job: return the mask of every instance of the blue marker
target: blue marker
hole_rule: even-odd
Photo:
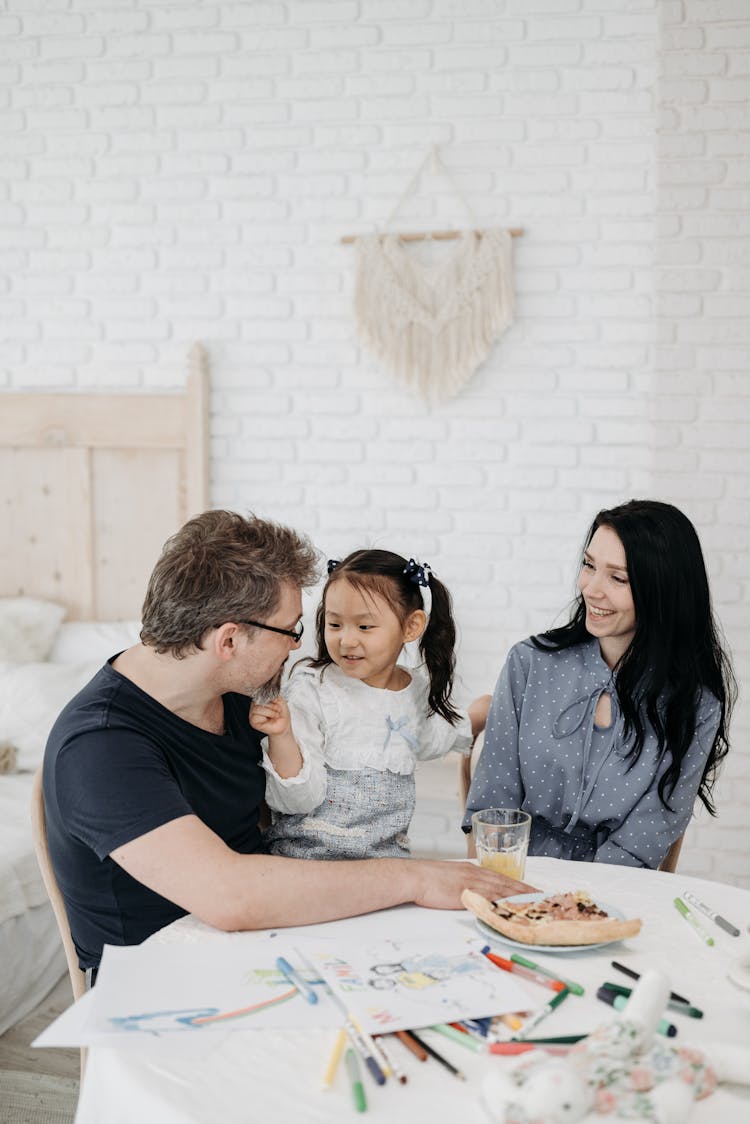
[[[276,967],[309,1003],[314,1004],[318,1002],[318,996],[310,986],[300,976],[284,957],[278,957],[276,960]]]

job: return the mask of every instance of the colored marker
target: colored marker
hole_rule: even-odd
[[[508,972],[512,972],[540,985],[558,992],[562,991],[567,986],[557,979],[549,977],[526,966],[522,966],[514,960],[508,960],[490,951],[490,946],[485,946],[480,952],[496,966]]]
[[[448,1025],[465,1037],[469,1037],[475,1040],[480,1044],[486,1046],[488,1041],[487,1037],[473,1027],[468,1023],[464,1021],[454,1021]]]
[[[345,1053],[345,1063],[348,1074],[354,1102],[357,1112],[366,1112],[367,1104],[356,1055],[353,1049],[350,1046]]]
[[[473,1036],[448,1024],[435,1024],[429,1028],[475,1052],[482,1053],[486,1052],[486,1045]]]
[[[601,986],[597,991],[597,998],[614,1007],[617,1011],[622,1011],[627,1007],[628,1001],[628,997],[617,994]],[[677,1036],[677,1027],[670,1023],[665,1019],[661,1019],[657,1024],[656,1029],[657,1033],[670,1037]]]
[[[398,1063],[384,1041],[382,1036],[376,1036],[375,1041],[389,1068],[391,1074],[402,1084],[406,1084],[408,1080],[407,1076],[401,1069]]]
[[[618,962],[612,960],[611,966],[633,979],[640,979],[640,974]],[[690,1006],[690,1001],[686,997],[682,996],[677,993],[671,992],[670,999],[676,1002]]]
[[[359,1021],[350,1013],[349,1020],[356,1030],[361,1038],[366,1048],[368,1053],[374,1057],[385,1078],[391,1075],[391,1070],[380,1043],[366,1032]]]
[[[492,1054],[514,1054],[538,1047],[554,1052],[557,1051],[566,1052],[574,1045],[588,1037],[586,1034],[533,1038],[516,1041],[514,1040],[491,1044],[488,1052]]]
[[[539,1023],[556,1009],[567,997],[571,993],[565,987],[560,991],[526,1023],[518,1034],[513,1035],[513,1039],[525,1039],[529,1031],[533,1030]]]
[[[342,1028],[339,1032],[322,1081],[322,1089],[328,1089],[332,1085],[338,1066],[346,1044],[346,1031]]]
[[[350,1020],[346,1022],[346,1031],[353,1046],[365,1064],[372,1077],[378,1085],[384,1085],[386,1082],[386,1078],[378,1062],[371,1052],[365,1040]]]
[[[318,1003],[318,996],[310,986],[300,976],[284,957],[278,957],[276,960],[276,967],[309,1003],[314,1004]]]
[[[701,901],[691,891],[683,891],[683,898],[710,919],[714,921],[717,925],[732,936],[740,936],[740,930]]]
[[[514,953],[511,956],[511,960],[516,963],[540,973],[562,983],[572,993],[580,996],[584,995],[584,987],[564,977],[558,975],[518,954]]]
[[[674,904],[680,914],[692,927],[696,933],[707,945],[714,946],[714,939],[705,932],[690,909],[681,898],[677,897],[674,900]]]
[[[687,1004],[670,999],[667,1004],[671,1009],[689,1017],[696,1018],[702,1018],[704,1013],[702,1010]],[[601,986],[605,989],[629,998],[632,992],[632,989],[616,984],[606,982]]]

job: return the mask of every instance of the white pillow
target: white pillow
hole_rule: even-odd
[[[65,607],[52,602],[25,597],[0,598],[0,661],[11,661],[22,663],[46,660],[66,612]]]
[[[124,650],[139,642],[140,622],[133,620],[125,621],[80,621],[66,622],[62,624],[49,654],[49,662],[68,664],[100,659],[102,663],[116,653]]]
[[[92,677],[102,665],[102,660],[81,664],[24,663],[0,663],[0,745],[7,744],[17,748],[17,770],[35,770],[41,763],[49,731],[63,707]]]

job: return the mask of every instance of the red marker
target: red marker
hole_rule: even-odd
[[[563,991],[567,987],[562,981],[556,980],[504,958],[490,951],[489,946],[485,946],[481,951],[495,966],[504,970],[521,976],[556,992]]]

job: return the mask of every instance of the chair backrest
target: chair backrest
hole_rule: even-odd
[[[32,834],[36,856],[44,884],[52,906],[65,952],[74,1000],[78,1000],[87,990],[85,972],[79,967],[77,955],[70,930],[68,919],[64,903],[51,862],[48,848],[44,802],[42,786],[42,766],[37,769],[32,785],[31,814]],[[84,1073],[87,1051],[81,1047],[81,1079]]]
[[[479,734],[474,743],[471,755],[459,758],[459,794],[462,812],[465,810],[473,769],[480,753],[483,741],[483,734]],[[675,873],[679,856],[684,840],[684,832],[669,848],[658,869],[661,871]],[[471,836],[467,836],[467,844],[469,857],[474,857],[475,851]]]
[[[484,731],[478,734],[473,743],[471,753],[460,757],[458,763],[458,783],[459,797],[462,816],[465,811],[474,768],[481,752],[484,739]],[[476,852],[473,835],[469,832],[466,836],[467,850],[467,857],[472,858],[476,857]]]
[[[71,934],[64,903],[51,862],[47,842],[46,823],[42,784],[42,770],[40,766],[35,775],[32,787],[31,816],[33,840],[37,859],[48,896],[52,905],[65,952],[74,998],[79,999],[86,991],[86,975],[79,967],[77,955]]]
[[[669,848],[658,869],[661,871],[675,873],[679,856],[684,840],[684,833],[677,838]]]

